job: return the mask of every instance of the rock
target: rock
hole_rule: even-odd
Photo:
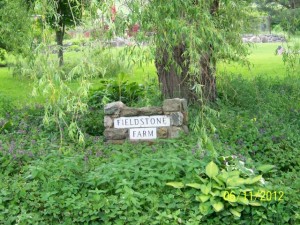
[[[105,128],[104,135],[107,140],[122,140],[128,138],[128,129],[121,129],[107,128],[106,130]]]
[[[113,122],[112,118],[108,116],[104,116],[104,126],[105,128],[109,128],[113,127]]]
[[[179,137],[182,132],[183,132],[182,128],[178,127],[170,127],[168,131],[168,134],[169,138],[175,138]]]
[[[261,41],[259,37],[258,36],[255,36],[251,37],[249,41],[253,43],[257,43]]]
[[[116,102],[113,102],[106,105],[105,104],[104,111],[105,115],[119,114],[122,108],[125,107],[124,103],[123,103],[120,101]]]
[[[171,125],[174,126],[181,126],[183,123],[184,116],[183,115],[181,112],[173,112],[170,114],[171,120]]]
[[[155,115],[162,115],[163,113],[162,107],[144,107],[140,108],[140,115],[148,116]]]
[[[168,136],[168,128],[162,127],[161,128],[157,128],[157,137],[160,138],[167,138]]]
[[[182,113],[183,115],[183,124],[187,125],[188,123],[188,112],[187,111]]]
[[[243,43],[248,43],[249,42],[248,39],[249,38],[243,37],[242,39]]]
[[[268,42],[268,38],[265,36],[264,35],[261,39],[262,43],[267,43]]]
[[[166,112],[177,112],[182,110],[182,103],[181,99],[177,98],[173,98],[175,99],[168,99],[164,100],[163,105],[163,111]]]
[[[121,114],[119,115],[127,117],[131,116],[135,116],[139,115],[140,111],[139,109],[130,107],[124,107],[123,109],[122,107]]]
[[[188,111],[188,107],[187,100],[185,99],[181,99],[182,111]]]
[[[189,132],[188,126],[185,125],[182,127],[184,132],[186,133],[184,134],[188,134]]]

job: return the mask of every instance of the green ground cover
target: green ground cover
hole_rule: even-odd
[[[193,131],[193,125],[202,115],[198,107],[190,105],[189,122],[191,133],[178,139],[158,141],[152,145],[140,144],[106,145],[101,134],[103,130],[103,112],[100,95],[95,94],[91,102],[93,111],[78,120],[83,127],[86,140],[84,144],[78,144],[69,139],[66,128],[63,143],[61,143],[58,127],[53,122],[48,126],[43,125],[43,108],[39,106],[21,108],[17,100],[21,99],[24,106],[29,97],[30,82],[12,77],[7,69],[0,69],[0,95],[0,115],[0,176],[0,224],[168,224],[183,224],[194,225],[199,224],[232,225],[246,224],[259,225],[300,225],[299,209],[300,171],[300,121],[300,83],[299,74],[285,76],[285,69],[280,56],[275,56],[274,52],[278,44],[261,44],[254,48],[250,60],[254,66],[252,71],[236,65],[219,65],[218,78],[218,102],[209,106],[210,110],[205,111],[205,121],[209,121],[206,132],[211,142],[206,142],[202,132]],[[148,65],[143,69],[139,68],[134,70],[129,80],[143,82],[156,77],[154,65]],[[135,103],[136,97],[141,97],[141,105],[149,100],[156,101],[153,93],[139,91],[136,95],[126,99],[130,105]],[[224,170],[232,171],[235,176],[230,182],[207,177],[212,174],[223,174]],[[226,200],[220,191],[234,192],[243,196],[238,202]],[[268,201],[256,195],[254,203],[250,195],[257,194],[258,187],[272,194]],[[206,170],[208,163],[213,159],[219,169]],[[181,185],[189,183],[191,187],[177,188]],[[9,88],[18,87],[11,93]],[[211,199],[205,202],[206,195]],[[7,100],[8,96],[16,101]],[[204,196],[208,189],[212,191]],[[278,194],[283,198],[279,202]]]

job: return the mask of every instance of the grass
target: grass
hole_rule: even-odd
[[[251,79],[258,76],[276,77],[280,77],[282,78],[286,76],[286,69],[281,56],[275,55],[275,51],[279,44],[280,43],[266,43],[262,44],[256,44],[251,49],[251,53],[249,56],[250,67],[245,66],[235,63],[227,64],[219,63],[217,73],[219,76],[223,74],[239,74],[246,78]],[[22,104],[35,102],[40,100],[35,99],[31,96],[32,84],[29,80],[14,77],[11,75],[11,71],[6,68],[0,68],[0,94],[8,96],[15,101]],[[152,79],[157,79],[156,71],[154,63],[150,63],[141,67],[134,67],[131,73],[126,74],[125,79],[141,83],[145,83]],[[65,61],[68,62],[80,60],[80,53],[69,52],[65,54]],[[98,84],[99,78],[93,81],[94,86]],[[77,86],[74,83],[70,86]]]
[[[0,68],[0,94],[3,95],[7,96],[11,99],[17,103],[31,103],[37,101],[31,96],[32,86],[32,82],[26,79],[19,78],[15,77],[13,77],[11,71],[7,68]]]
[[[258,44],[254,45],[251,49],[251,53],[248,58],[249,58],[250,66],[243,66],[239,64],[235,63],[229,64],[220,64],[218,70],[219,73],[227,73],[240,74],[244,76],[242,77],[252,78],[263,75],[263,76],[276,77],[284,77],[286,74],[286,69],[281,56],[275,54],[275,51],[279,44],[280,43],[265,43],[263,44]]]

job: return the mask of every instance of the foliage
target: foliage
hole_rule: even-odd
[[[255,176],[253,171],[242,166],[237,167],[232,161],[227,158],[223,158],[223,160],[226,164],[224,168],[220,168],[212,161],[206,165],[205,173],[200,173],[195,182],[192,183],[172,182],[167,183],[167,185],[177,188],[189,187],[198,190],[195,194],[196,200],[200,202],[199,209],[203,216],[214,217],[222,217],[223,224],[231,224],[233,219],[229,219],[226,217],[234,217],[235,220],[244,220],[241,218],[247,217],[252,208],[262,208],[263,206],[268,210],[267,204],[262,203],[265,201],[283,201],[283,198],[278,198],[273,196],[273,192],[269,191],[264,184],[264,180],[261,175]],[[257,213],[252,214],[258,224],[262,223],[266,225],[267,217],[261,217],[261,213],[255,212]],[[265,193],[269,193],[268,200]]]
[[[7,53],[5,49],[0,48],[0,62],[5,60]]]
[[[32,20],[30,17],[30,13],[24,4],[23,0],[17,0],[13,1],[1,0],[0,3],[0,50],[4,49],[11,52],[12,51],[16,53],[28,53],[31,46],[32,38],[31,30]]]
[[[0,154],[1,166],[0,185],[1,189],[0,218],[6,225],[17,221],[21,224],[34,223],[44,224],[55,223],[65,223],[80,224],[84,223],[97,224],[122,224],[126,223],[133,224],[199,224],[199,221],[208,224],[246,224],[250,221],[260,224],[287,224],[280,216],[288,217],[293,206],[270,203],[262,203],[263,207],[252,206],[245,206],[241,219],[237,221],[231,213],[238,214],[234,211],[222,211],[227,213],[224,217],[216,213],[204,216],[199,209],[199,202],[195,198],[199,194],[199,189],[191,188],[185,190],[170,188],[164,184],[174,180],[181,180],[185,183],[198,179],[198,174],[204,175],[206,167],[210,160],[211,156],[201,156],[201,151],[193,151],[195,139],[186,138],[179,141],[168,141],[157,143],[151,146],[141,144],[137,145],[125,144],[121,146],[103,146],[102,142],[91,141],[92,146],[86,146],[85,152],[60,153],[55,150],[55,145],[47,146],[45,151],[35,154],[32,149],[38,150],[38,146],[32,145],[21,151],[14,151],[19,148],[15,145],[8,148],[2,142]],[[233,207],[227,200],[228,207]],[[235,207],[238,211],[243,208]]]
[[[63,67],[59,67],[57,63],[50,54],[47,47],[41,44],[36,50],[36,54],[34,58],[27,60],[20,61],[14,72],[21,73],[23,77],[28,77],[34,80],[35,84],[33,92],[34,96],[42,96],[45,100],[44,105],[45,109],[44,124],[49,124],[56,123],[61,133],[61,140],[63,140],[65,134],[64,129],[67,128],[69,136],[75,141],[84,142],[84,136],[81,129],[78,124],[79,120],[87,113],[88,107],[88,98],[89,90],[92,84],[92,79],[104,76],[114,76],[123,71],[127,71],[128,67],[125,67],[125,62],[123,63],[119,60],[115,59],[115,55],[108,49],[95,43],[85,47],[81,54],[82,58],[79,63],[73,63],[67,64]],[[72,82],[77,82],[76,88],[73,89]],[[114,94],[115,89],[112,88],[108,94]],[[89,122],[94,116],[90,113]],[[106,63],[109,58],[113,59],[108,64]],[[99,119],[98,125],[101,121]]]
[[[53,0],[49,1],[41,0],[32,1],[32,6],[35,10],[34,9],[35,13],[43,15],[43,26],[45,27],[49,26],[55,30],[57,47],[58,51],[59,65],[62,66],[64,61],[63,58],[63,42],[65,31],[66,26],[73,26],[77,24],[81,19],[84,5],[82,1],[72,0]]]
[[[128,106],[133,106],[140,102],[144,102],[149,97],[145,95],[148,94],[147,91],[146,85],[139,84],[135,82],[130,82],[126,80],[122,79],[122,76],[120,76],[116,79],[101,80],[98,84],[100,87],[92,91],[90,95],[89,102],[90,106],[95,109],[101,108],[105,104],[115,101],[121,101]],[[157,91],[152,87],[154,89],[150,90],[153,94]]]
[[[271,22],[273,26],[277,26],[280,25],[284,30],[285,31],[290,33],[294,33],[300,29],[300,23],[299,19],[300,7],[299,1],[289,0],[265,0],[261,1],[255,1],[257,5],[260,9],[261,10],[268,13],[270,18],[271,18]]]
[[[4,95],[0,93],[0,117],[4,117],[8,116],[12,113],[13,113],[14,110],[16,106],[12,102],[12,101],[9,97]]]

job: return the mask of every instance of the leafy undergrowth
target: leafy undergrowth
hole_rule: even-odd
[[[199,134],[192,134],[176,140],[166,140],[151,144],[141,144],[105,145],[101,136],[86,136],[85,145],[78,145],[66,139],[60,144],[60,136],[55,125],[46,128],[43,124],[44,109],[40,106],[18,109],[3,97],[0,101],[0,133],[0,224],[7,224],[214,224],[218,225],[229,224],[300,224],[299,207],[299,175],[300,123],[300,80],[296,77],[276,79],[259,77],[252,80],[233,75],[223,77],[219,82],[219,101],[211,107],[220,112],[218,117],[210,115],[211,120],[217,129],[215,133],[211,132],[210,136],[219,156],[229,156],[214,158],[209,150],[201,148],[197,142]],[[249,183],[273,193],[269,201],[257,196],[257,190],[249,189]],[[237,203],[230,197],[237,194],[236,190],[249,194]],[[206,168],[213,159],[219,172],[207,172]],[[223,177],[226,171],[234,175],[230,182]],[[249,204],[250,194],[257,198],[255,203]],[[191,115],[191,123],[197,115]],[[220,191],[227,193],[224,197]],[[263,179],[257,180],[261,174]],[[205,200],[208,195],[210,200]]]

